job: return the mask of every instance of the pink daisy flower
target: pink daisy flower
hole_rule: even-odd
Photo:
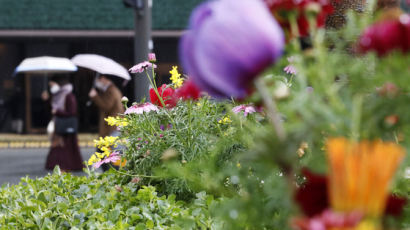
[[[295,58],[294,56],[291,56],[287,58],[287,59],[289,63],[289,65],[287,65],[284,69],[285,72],[289,74],[297,74],[297,70],[295,66],[291,64],[294,62]]]
[[[114,152],[109,155],[109,156],[102,160],[94,164],[93,163],[93,168],[95,169],[99,168],[102,164],[107,163],[114,163],[120,160],[121,158],[120,154],[118,152]]]
[[[255,107],[251,105],[240,105],[235,107],[231,110],[236,114],[242,111],[244,111],[244,116],[247,116],[248,114],[255,113],[256,111]]]
[[[157,106],[156,106],[151,103],[147,102],[147,103],[133,105],[126,110],[125,113],[126,114],[143,114],[145,112],[147,113],[151,111],[157,111],[159,110]]]
[[[285,67],[284,70],[287,74],[297,74],[297,72],[296,68],[292,65],[289,65]]]
[[[143,62],[138,64],[129,69],[130,72],[133,73],[140,73],[144,72],[147,68],[151,68],[150,67],[154,68],[158,67],[156,65],[151,63],[147,61],[145,61]]]

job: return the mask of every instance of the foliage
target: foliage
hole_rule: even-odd
[[[236,127],[229,122],[224,121],[225,106],[224,103],[217,103],[206,98],[203,98],[197,102],[193,101],[180,102],[177,106],[171,109],[164,109],[154,112],[139,114],[129,114],[125,116],[128,121],[128,126],[121,128],[121,137],[126,140],[124,155],[127,160],[125,170],[130,174],[141,179],[143,184],[151,184],[156,186],[159,192],[166,194],[177,194],[179,198],[187,200],[191,198],[194,192],[187,182],[187,178],[181,177],[178,178],[167,175],[159,176],[160,175],[153,176],[155,170],[164,166],[164,162],[168,163],[173,162],[182,166],[190,162],[197,161],[205,161],[209,158],[219,139],[224,139],[227,144],[227,151],[232,148],[244,148],[244,145],[240,143],[235,138]],[[227,152],[222,151],[218,153],[222,159]],[[223,161],[230,162],[230,157],[226,156]]]
[[[206,96],[195,102],[199,94],[193,87],[184,91],[187,95],[174,97],[184,86],[183,82],[175,66],[171,72],[174,85],[157,87],[155,82],[154,61],[141,63],[131,69],[137,72],[146,71],[151,85],[151,103],[133,104],[133,109],[116,118],[108,118],[108,122],[119,127],[121,134],[118,139],[113,137],[96,141],[103,153],[89,160],[94,166],[103,158],[108,161],[107,156],[118,157],[117,152],[120,148],[126,161],[125,165],[120,164],[119,170],[100,175],[89,173],[89,177],[74,177],[58,172],[43,179],[33,180],[26,178],[17,186],[0,190],[0,223],[3,229],[21,228],[36,229],[72,228],[111,229],[291,229],[289,223],[296,219],[308,221],[310,216],[304,215],[294,200],[295,192],[306,185],[306,178],[300,173],[305,167],[325,175],[334,172],[327,162],[330,150],[325,148],[330,138],[341,137],[343,146],[333,149],[346,159],[356,160],[342,155],[353,152],[351,143],[368,143],[365,149],[355,148],[356,158],[365,152],[369,157],[375,151],[371,140],[380,139],[401,150],[400,146],[410,150],[410,120],[408,103],[410,99],[410,79],[407,74],[410,55],[391,50],[385,56],[378,56],[374,53],[359,54],[354,51],[361,32],[372,20],[371,13],[367,8],[366,14],[358,15],[350,13],[346,27],[338,31],[325,31],[310,24],[308,47],[302,49],[299,38],[289,38],[285,54],[289,61],[283,59],[275,66],[265,71],[255,82],[255,91],[246,89],[242,92],[255,92],[246,102],[265,106],[261,113],[236,113],[232,108],[235,102],[227,101],[215,101]],[[408,205],[400,218],[372,216],[361,210],[366,219],[364,223],[374,221],[375,230],[379,225],[387,229],[409,228],[410,209]],[[372,165],[363,163],[358,171],[350,172],[360,178],[359,171],[368,168],[375,178],[380,174],[394,173],[395,168],[386,169],[386,162],[375,160]],[[409,178],[403,178],[403,166],[392,186],[394,194],[409,197]],[[379,182],[373,178],[362,181],[364,190],[373,196],[372,189],[383,191],[391,178],[387,177],[382,185],[370,187]],[[341,175],[345,175],[343,161],[334,157],[334,162],[339,163]],[[391,152],[378,150],[378,159]],[[324,183],[331,183],[337,181],[329,176]],[[378,215],[383,213],[383,205],[378,205]],[[383,204],[385,196],[382,191],[379,201]],[[348,190],[345,184],[340,183],[341,190]],[[347,191],[340,196],[343,203]],[[229,83],[231,75],[227,75],[225,80]],[[409,165],[408,156],[403,165]],[[332,205],[328,211],[337,211]],[[211,78],[218,73],[209,72]],[[353,210],[341,210],[347,214]],[[187,204],[176,199],[191,202]],[[152,75],[147,72],[151,67]],[[202,190],[213,196],[206,195]]]
[[[346,137],[352,140],[373,140],[380,139],[393,142],[402,146],[409,152],[410,148],[409,123],[410,79],[408,75],[408,66],[410,55],[394,51],[380,58],[373,53],[360,55],[354,52],[354,47],[363,28],[372,21],[370,15],[355,15],[350,13],[348,24],[341,31],[326,31],[322,30],[312,31],[311,47],[302,50],[297,39],[291,40],[287,47],[286,56],[294,56],[293,66],[298,70],[296,74],[288,75],[283,72],[284,67],[289,64],[283,59],[281,63],[264,73],[260,81],[267,88],[269,95],[268,101],[275,97],[280,117],[280,125],[284,128],[285,138],[281,139],[274,124],[263,122],[258,125],[246,121],[240,125],[246,128],[246,132],[240,132],[239,143],[246,143],[246,151],[241,151],[223,168],[215,167],[218,156],[202,162],[192,162],[182,167],[171,165],[173,173],[185,177],[207,191],[232,197],[224,200],[219,210],[227,225],[225,229],[290,229],[289,222],[292,216],[302,215],[293,201],[294,190],[305,182],[299,171],[306,167],[323,174],[328,171],[324,144],[329,137]],[[410,164],[407,156],[397,174],[399,181],[393,185],[393,193],[409,197],[408,189],[409,179],[402,178],[404,167]],[[409,226],[409,205],[407,205],[401,217],[395,219],[388,217],[383,219],[384,227],[402,229]],[[279,85],[285,85],[290,92],[284,96],[276,97]],[[252,99],[257,104],[263,96],[259,87]],[[266,112],[269,118],[275,116],[268,108]],[[299,154],[302,145],[309,146]],[[380,164],[380,171],[386,170]],[[240,167],[236,166],[233,162],[238,162]]]
[[[1,187],[0,192],[0,229],[138,229],[220,229],[221,224],[210,217],[210,210],[219,202],[203,192],[196,194],[196,197],[192,203],[188,204],[175,200],[175,195],[158,197],[155,187],[149,186],[140,186],[134,183],[129,183],[121,185],[116,185],[114,174],[108,173],[101,175],[91,174],[87,177],[78,177],[70,174],[62,173],[56,168],[53,174],[42,178],[35,179],[23,178],[19,184],[9,187]]]
[[[214,101],[204,96],[198,103],[191,101],[179,101],[177,105],[145,113],[124,115],[128,125],[121,127],[121,137],[125,142],[124,154],[128,164],[118,172],[125,175],[121,183],[127,183],[133,178],[138,178],[141,184],[155,185],[162,194],[177,194],[180,199],[189,200],[196,191],[205,190],[209,193],[223,198],[215,214],[225,221],[224,229],[289,229],[290,218],[303,215],[293,199],[296,189],[304,184],[305,178],[298,172],[306,167],[323,174],[328,171],[324,146],[327,139],[333,137],[346,137],[352,140],[369,140],[380,139],[397,143],[409,150],[409,110],[408,105],[410,80],[407,76],[406,63],[410,63],[410,56],[396,51],[380,58],[373,53],[359,55],[353,51],[361,30],[371,21],[369,17],[350,14],[347,26],[339,31],[313,30],[310,38],[311,46],[302,50],[297,39],[291,40],[286,48],[286,56],[291,57],[291,63],[282,60],[279,64],[265,72],[255,85],[257,90],[249,100],[255,104],[265,103],[265,109],[262,115],[252,115],[245,117],[241,114],[234,115],[231,111],[232,105],[227,101]],[[383,219],[385,226],[398,228],[408,226],[409,207],[406,207],[401,218],[395,219],[389,217]],[[394,193],[408,197],[408,179],[399,178],[393,189]],[[269,101],[275,102],[280,116],[267,105]],[[282,69],[291,64],[296,71],[285,73]],[[269,95],[262,94],[265,89]],[[282,133],[277,129],[282,126]],[[274,122],[278,117],[279,123]]]

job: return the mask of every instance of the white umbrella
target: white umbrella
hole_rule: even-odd
[[[46,74],[64,73],[77,71],[78,68],[68,59],[66,58],[46,56],[40,57],[27,58],[22,61],[19,66],[16,67],[15,72],[18,73],[24,73],[41,74],[48,75]]]
[[[127,69],[126,69],[121,65],[113,60],[106,57],[94,54],[79,54],[74,56],[71,60],[73,63],[80,67],[88,68],[101,74],[113,75],[122,78],[126,80],[131,80],[131,78],[129,74]]]

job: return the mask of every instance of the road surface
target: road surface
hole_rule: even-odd
[[[48,153],[48,148],[37,148],[35,149],[0,149],[0,186],[6,183],[15,184],[19,183],[21,177],[25,177],[27,175],[31,178],[42,177],[52,172],[45,169],[44,168],[46,157]],[[90,156],[94,153],[95,149],[93,148],[82,148],[81,153],[84,161],[88,160]],[[86,175],[82,172],[76,172],[72,174],[79,175]]]

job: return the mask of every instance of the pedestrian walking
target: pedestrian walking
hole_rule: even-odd
[[[51,170],[58,165],[62,171],[68,171],[81,170],[83,167],[82,159],[78,143],[77,132],[77,104],[76,99],[73,93],[73,86],[68,82],[68,77],[60,76],[55,76],[49,81],[49,85],[51,94],[51,98],[47,92],[43,92],[42,96],[43,100],[51,100],[52,119],[50,127],[51,129],[51,139],[50,137],[51,145],[47,158],[45,168]]]
[[[107,76],[101,75],[95,80],[94,88],[90,89],[89,96],[91,99],[100,110],[99,119],[99,137],[112,136],[118,136],[118,132],[115,126],[109,126],[105,119],[110,116],[116,117],[120,114],[124,113],[124,108],[121,102],[122,94],[121,92]],[[103,163],[102,168],[105,172],[108,168],[108,165],[104,164]]]

